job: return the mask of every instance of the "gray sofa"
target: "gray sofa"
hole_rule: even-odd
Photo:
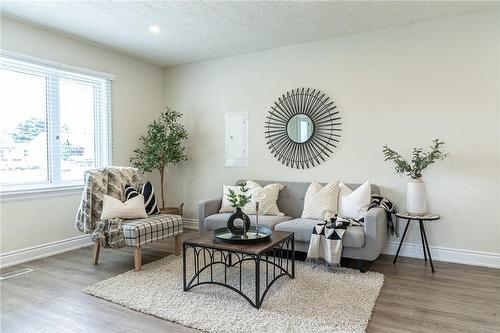
[[[301,218],[305,194],[310,183],[304,182],[260,181],[255,181],[263,186],[273,183],[279,183],[285,185],[284,189],[280,192],[277,203],[280,210],[286,216],[259,216],[259,225],[269,227],[273,229],[294,232],[296,251],[307,252],[313,227],[319,220]],[[381,208],[374,208],[365,213],[365,227],[349,227],[344,236],[342,257],[356,259],[361,270],[366,271],[372,261],[378,257],[387,240],[388,232],[386,211]],[[231,213],[219,213],[222,198],[199,201],[198,205],[199,211],[199,231],[212,230],[226,226],[228,218]],[[372,194],[379,194],[379,188],[375,185],[371,185]],[[362,184],[345,184],[353,190]],[[255,216],[250,214],[251,223],[255,226]]]

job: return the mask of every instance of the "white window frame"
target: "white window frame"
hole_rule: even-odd
[[[94,117],[95,166],[103,166],[112,164],[112,109],[111,82],[115,79],[115,75],[82,68],[58,63],[5,50],[0,50],[0,63],[21,62],[34,68],[31,74],[35,74],[38,67],[42,75],[47,77],[47,90],[52,90],[50,93],[51,97],[57,97],[59,90],[59,79],[69,76],[73,78],[91,78],[91,83],[95,88],[107,93],[101,94],[101,109],[95,108]],[[50,100],[47,104],[48,130],[48,182],[20,184],[10,184],[0,185],[0,201],[43,196],[49,196],[80,192],[83,187],[83,176],[81,181],[61,181],[60,164],[61,162],[56,150],[60,149],[59,105],[50,105]]]

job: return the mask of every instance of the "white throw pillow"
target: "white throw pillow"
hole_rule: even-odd
[[[229,189],[232,189],[235,193],[236,194],[241,194],[240,187],[241,186],[237,186],[223,185],[223,197],[221,207],[219,211],[219,213],[224,213],[231,212],[231,213],[235,211],[236,210],[232,207],[228,197],[229,195]]]
[[[251,195],[251,199],[249,203],[243,207],[243,213],[248,214],[256,215],[255,203],[259,201],[259,215],[277,215],[281,216],[285,215],[281,212],[280,213],[277,203],[279,193],[284,187],[284,185],[276,183],[274,184],[270,184],[264,187],[257,183],[249,179],[246,183],[249,190],[246,194]]]
[[[344,217],[358,220],[364,217],[370,204],[371,200],[371,186],[369,181],[367,181],[353,191],[344,184],[340,182],[339,203],[339,215]]]
[[[336,180],[329,183],[323,187],[318,182],[313,182],[310,184],[305,196],[304,203],[304,207],[301,218],[321,219],[322,220],[333,217],[338,211],[339,180]]]
[[[131,219],[142,218],[147,218],[147,214],[145,210],[144,201],[144,196],[140,194],[124,202],[112,197],[107,195],[103,195],[103,203],[101,215],[101,220],[105,220],[111,218]]]

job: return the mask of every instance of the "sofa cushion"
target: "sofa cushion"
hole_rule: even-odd
[[[279,183],[286,187],[279,193],[277,204],[281,212],[288,216],[296,217],[300,217],[303,210],[305,194],[311,182],[291,182],[279,181]],[[262,186],[278,182],[274,180],[254,180]],[[378,186],[371,184],[371,194],[380,194]],[[354,190],[362,184],[344,183],[348,188]],[[238,183],[243,180],[239,180],[235,183]],[[323,182],[322,185],[326,185]]]
[[[205,218],[204,223],[205,229],[210,230],[214,230],[218,228],[225,227],[229,218],[232,213],[220,213],[214,214],[209,216]],[[269,215],[263,216],[259,215],[259,226],[264,226],[268,227],[272,229],[279,223],[293,219],[292,217],[286,216],[273,216]],[[251,221],[251,225],[255,227],[255,215],[249,215]]]
[[[297,218],[292,220],[286,221],[278,224],[275,228],[277,230],[293,232],[295,233],[294,237],[296,241],[310,242],[310,240],[313,228],[316,224],[321,223],[321,221],[316,219]],[[343,238],[343,247],[363,247],[365,243],[365,233],[363,227],[356,226],[352,226],[347,228]]]
[[[316,182],[311,183],[305,195],[303,211],[301,215],[302,218],[319,219],[324,220],[329,219],[338,213],[339,180],[336,180],[329,183],[323,187],[322,185]]]
[[[125,245],[134,247],[138,245],[142,245],[158,241],[167,238],[176,236],[183,233],[182,217],[178,215],[164,214],[159,214],[157,215],[152,215],[146,218],[131,220],[124,220],[122,223],[122,227],[125,239]]]
[[[339,215],[346,218],[350,218],[354,219],[359,220],[364,217],[370,205],[371,201],[371,189],[369,181],[367,181],[353,191],[348,187],[342,183],[340,183],[339,200]]]
[[[247,180],[246,184],[249,189],[247,195],[250,195],[250,202],[245,205],[242,209],[245,214],[250,215],[256,215],[256,202],[260,203],[259,204],[259,216],[264,215],[271,215],[275,216],[280,215],[285,215],[281,213],[277,205],[277,201],[280,191],[285,187],[278,183],[269,184],[264,187],[261,186],[257,183],[251,180]]]

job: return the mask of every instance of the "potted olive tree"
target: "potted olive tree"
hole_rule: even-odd
[[[187,160],[187,156],[183,142],[188,139],[188,134],[183,125],[178,122],[183,115],[167,106],[165,113],[161,113],[159,118],[148,125],[146,134],[140,136],[139,140],[142,144],[142,147],[134,150],[130,162],[143,173],[156,170],[160,173],[161,191],[161,212],[169,211],[165,206],[165,202],[164,187],[166,180],[165,174],[168,164],[175,164]],[[182,204],[179,212],[182,216]]]
[[[438,160],[442,160],[449,155],[442,151],[443,142],[438,139],[435,139],[430,147],[432,149],[428,152],[424,152],[422,148],[414,148],[411,161],[409,161],[393,150],[386,145],[383,147],[383,151],[386,161],[390,160],[394,162],[395,166],[396,172],[400,174],[405,174],[410,177],[407,187],[406,205],[406,209],[409,214],[418,216],[427,214],[427,206],[424,183],[422,176],[422,171]]]

